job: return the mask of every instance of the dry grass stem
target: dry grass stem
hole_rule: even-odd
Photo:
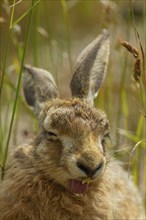
[[[141,61],[139,57],[139,53],[138,49],[132,46],[129,42],[125,41],[121,41],[121,43],[131,54],[132,52],[132,54],[136,60],[135,59],[133,70],[133,77],[136,82],[140,82],[139,81],[141,74],[142,70],[141,69]]]
[[[139,57],[139,53],[137,49],[138,48],[133,47],[129,42],[125,41],[121,41],[121,43],[129,52],[133,54],[134,58],[138,58]]]
[[[133,73],[133,77],[135,81],[139,81],[140,75],[141,77],[141,60],[138,58],[137,58],[134,64]]]

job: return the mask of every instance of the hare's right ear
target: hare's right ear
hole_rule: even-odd
[[[98,94],[98,92],[101,86],[106,74],[107,64],[108,66],[109,52],[109,34],[107,30],[103,30],[102,34],[100,35],[83,50],[79,56],[75,67],[73,77],[70,85],[72,93],[72,96],[81,98],[86,99],[89,103],[93,105],[93,100]]]
[[[32,107],[33,107],[35,113],[38,115],[42,107],[44,102],[46,102],[46,101],[57,97],[58,96],[58,92],[57,87],[53,78],[51,74],[47,71],[43,69],[37,68],[27,65],[23,67],[25,71],[23,75],[23,87],[25,98],[28,104]]]

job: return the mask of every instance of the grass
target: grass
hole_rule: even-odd
[[[101,5],[92,1],[87,1],[83,2],[77,1],[72,5],[64,0],[52,1],[44,2],[40,0],[35,0],[24,2],[14,0],[10,6],[8,1],[4,0],[1,4],[3,12],[2,17],[8,22],[3,24],[3,31],[5,47],[2,44],[1,54],[2,56],[0,65],[1,69],[0,94],[0,154],[1,176],[3,178],[6,163],[10,148],[18,142],[18,134],[21,126],[19,120],[22,121],[23,115],[21,111],[23,109],[24,114],[28,114],[33,120],[34,126],[36,122],[30,110],[27,106],[21,93],[21,81],[24,63],[28,62],[35,66],[46,68],[53,72],[58,83],[62,85],[61,81],[66,81],[67,74],[71,77],[72,68],[76,55],[88,43],[90,39],[96,37],[101,28],[108,27],[111,31],[111,55],[109,69],[107,78],[96,103],[101,108],[105,109],[110,119],[112,126],[113,139],[115,151],[121,152],[126,146],[127,152],[118,153],[118,157],[124,159],[128,164],[129,172],[133,173],[135,182],[139,187],[144,197],[146,205],[146,175],[145,171],[146,157],[146,122],[146,89],[145,56],[143,39],[140,39],[142,32],[137,29],[138,23],[135,17],[133,6],[129,4],[129,8],[127,14],[127,21],[122,21],[116,16],[116,22],[111,19],[110,9],[114,16],[113,9],[102,5],[103,13],[101,10]],[[129,42],[132,41],[132,45],[138,49],[141,61],[141,75],[138,82],[132,80],[133,72],[133,58],[120,44],[115,42],[119,36],[118,32],[122,32],[123,23],[126,24],[123,39]],[[142,29],[145,28],[146,14],[145,4],[144,5],[141,19]],[[95,18],[97,10],[102,13]],[[68,93],[68,89],[64,88],[64,95]],[[128,9],[126,4],[124,10]],[[88,35],[88,39],[84,38]]]
[[[17,87],[16,88],[16,92],[14,100],[14,106],[13,104],[12,114],[9,127],[8,135],[6,140],[6,144],[4,148],[4,151],[3,149],[1,150],[2,154],[1,163],[1,179],[3,179],[4,175],[5,168],[8,152],[12,130],[13,127],[16,110],[18,98],[20,90],[21,80],[24,63],[24,62],[26,51],[28,39],[29,30],[31,21],[32,11],[32,10],[35,0],[32,0],[32,5],[31,10],[28,11],[29,15],[28,24],[26,29],[26,33],[25,38],[23,51],[21,59],[20,68],[18,79]],[[9,30],[9,34],[10,34],[13,27],[13,23],[14,11],[16,3],[16,1],[14,0],[12,8],[11,16],[10,21]],[[6,53],[3,71],[2,79],[5,77],[4,76],[5,72],[6,60],[8,52],[8,48],[7,47]],[[1,85],[1,89],[2,91],[3,83],[4,81],[2,80]],[[18,21],[17,22],[18,24]]]

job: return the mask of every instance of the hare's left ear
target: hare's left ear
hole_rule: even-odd
[[[58,92],[57,87],[54,80],[52,75],[47,71],[43,69],[33,67],[29,65],[26,65],[24,68],[25,72],[23,75],[23,87],[25,98],[28,104],[29,105],[33,108],[36,115],[39,115],[39,113],[44,103],[49,100],[57,97],[58,96]]]
[[[107,30],[103,30],[102,34],[100,35],[83,50],[79,56],[75,67],[73,77],[70,85],[72,93],[72,96],[87,99],[88,102],[93,105],[93,101],[94,99],[98,94],[98,92],[104,80],[106,73],[108,63],[109,55],[109,34]]]

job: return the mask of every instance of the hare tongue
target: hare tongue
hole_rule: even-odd
[[[88,184],[84,183],[84,184],[80,181],[73,179],[72,179],[70,184],[71,190],[73,193],[79,194],[86,193],[88,189]]]

